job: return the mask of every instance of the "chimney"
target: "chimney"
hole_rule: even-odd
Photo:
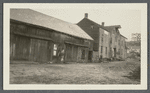
[[[88,18],[88,13],[85,13],[85,18]]]
[[[102,22],[102,26],[104,26],[104,24],[106,23]]]

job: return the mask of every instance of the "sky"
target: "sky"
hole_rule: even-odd
[[[121,29],[119,29],[121,34],[126,37],[127,37],[129,41],[131,38],[131,34],[134,33],[141,33],[141,10],[137,8],[139,7],[135,5],[126,5],[116,4],[118,5],[112,4],[108,5],[104,4],[91,4],[83,5],[77,4],[69,5],[69,4],[64,6],[62,5],[54,5],[42,8],[32,8],[32,9],[40,12],[53,17],[69,22],[75,24],[82,20],[84,17],[85,13],[88,13],[88,18],[99,24],[100,24],[103,22],[105,22],[105,26],[116,25],[121,25]]]

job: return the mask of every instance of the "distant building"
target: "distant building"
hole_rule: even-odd
[[[141,41],[141,34],[139,33],[132,33],[131,37],[131,41]]]
[[[89,53],[93,50],[93,46],[92,41],[94,40],[77,25],[66,22],[61,20],[41,13],[28,9],[10,9],[10,59],[14,61],[15,60],[22,60],[40,62],[44,63],[47,62],[51,61],[55,59],[59,56],[60,56],[64,57],[59,60],[63,61],[61,60],[68,62],[88,62],[88,61],[91,57]]]
[[[125,39],[127,39],[127,38],[120,34],[119,29],[120,28],[122,27],[120,25],[112,26],[104,26],[104,22],[102,22],[102,25],[99,24],[89,19],[88,18],[88,14],[86,13],[84,18],[76,25],[78,25],[89,35],[94,39],[93,46],[93,50],[91,54],[93,55],[92,60],[95,61],[99,61],[100,59],[111,58],[120,58],[125,59],[126,57],[127,48],[126,47],[126,43]]]
[[[128,49],[127,50],[128,57],[130,57],[131,56],[133,52],[135,52],[140,54],[141,52],[141,34],[139,33],[132,33],[131,37],[131,41],[128,41],[127,44]]]
[[[132,54],[133,53],[137,53],[141,54],[141,43],[138,41],[128,41],[127,44],[128,49],[127,50],[127,54],[129,58]]]
[[[128,53],[132,52],[132,51],[136,52],[141,53],[141,49],[140,48],[142,47],[138,46],[129,46],[127,52]]]

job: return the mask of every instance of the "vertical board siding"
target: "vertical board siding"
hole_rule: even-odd
[[[84,60],[88,58],[86,56],[85,59],[83,59],[81,58],[82,54],[81,56],[82,53],[81,52],[81,47],[75,45],[67,44],[66,45],[66,55],[65,59],[66,61],[75,62],[81,62],[81,60]],[[82,48],[82,49],[86,49],[84,48]],[[84,54],[87,55],[87,54],[88,53]]]
[[[43,40],[33,39],[31,39],[31,45],[30,60],[32,61],[43,62],[47,62],[51,60],[52,53],[50,52],[52,52],[50,48],[48,47],[51,46],[51,43],[47,41]]]
[[[25,60],[39,62],[48,62],[54,59],[53,55],[53,51],[54,43],[62,47],[65,45],[65,61],[76,62],[86,62],[88,59],[88,54],[89,48],[82,47],[78,46],[78,44],[83,45],[90,48],[91,50],[92,45],[91,41],[76,37],[75,37],[65,34],[55,31],[48,29],[44,29],[40,27],[24,23],[10,22],[10,34],[11,32],[10,39],[10,59],[15,60]],[[85,57],[83,60],[81,57],[81,50],[84,49],[85,49]],[[72,44],[65,44],[66,40],[68,42],[74,43]],[[46,38],[51,39],[52,41],[46,39]],[[41,38],[43,37],[47,37],[45,38]],[[34,37],[35,36],[37,37]]]
[[[29,51],[30,39],[22,36],[15,35],[12,37],[16,40],[15,41],[11,43],[12,48],[10,49],[14,49],[10,51],[16,52],[13,54],[13,59],[18,60],[28,60],[29,58]]]

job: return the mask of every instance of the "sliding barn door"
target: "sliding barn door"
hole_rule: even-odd
[[[75,61],[73,62],[77,61],[77,57],[78,47],[77,46],[73,46],[73,47],[72,51],[73,49],[72,54],[72,61]]]
[[[17,35],[11,35],[10,50],[10,55],[12,60],[29,60],[29,51],[30,43],[30,39],[26,37]]]
[[[65,56],[66,54],[65,61],[76,62],[77,60],[78,47],[74,45],[68,44],[66,44],[66,52]]]
[[[30,55],[30,60],[38,62],[48,62],[50,60],[51,56],[51,51],[49,50],[51,50],[49,41],[36,39],[31,39]]]

